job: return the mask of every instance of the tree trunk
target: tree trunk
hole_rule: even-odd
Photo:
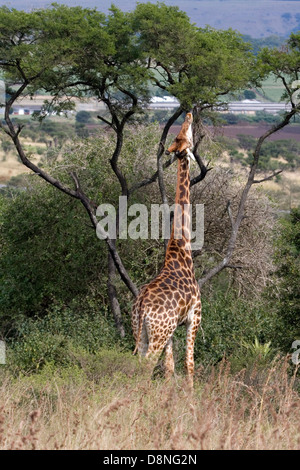
[[[107,286],[110,305],[113,316],[117,330],[122,338],[125,337],[125,331],[122,319],[121,311],[119,302],[117,296],[117,292],[114,284],[116,276],[116,270],[114,261],[110,252],[108,252],[108,277]]]

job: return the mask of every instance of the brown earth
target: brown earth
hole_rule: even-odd
[[[271,127],[268,125],[253,126],[249,125],[232,125],[230,126],[225,126],[222,130],[223,135],[229,137],[236,138],[237,135],[240,134],[250,135],[257,138],[264,134]],[[269,140],[293,139],[300,142],[300,125],[291,125],[275,133],[269,137]]]

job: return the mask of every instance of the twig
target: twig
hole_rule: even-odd
[[[266,181],[270,180],[276,176],[282,173],[283,171],[284,170],[279,170],[275,172],[272,173],[274,174],[269,175],[269,176],[259,180],[253,180],[253,184],[258,184],[263,182]]]
[[[231,224],[232,230],[234,226],[234,222],[231,210],[231,203],[229,200],[227,203],[226,211],[227,210]]]

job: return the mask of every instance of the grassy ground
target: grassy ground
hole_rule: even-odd
[[[271,76],[264,80],[264,81],[262,85],[262,89],[258,89],[259,97],[263,99],[264,100],[274,102],[281,102],[281,98],[284,91],[284,89],[283,85],[281,81],[277,81]]]
[[[232,374],[227,364],[223,363],[209,371],[198,370],[193,394],[186,388],[184,376],[180,375],[167,383],[161,379],[149,380],[147,370],[133,357],[123,353],[110,364],[111,353],[103,354],[92,361],[85,359],[80,366],[58,370],[49,365],[38,374],[14,377],[3,370],[0,376],[0,449],[56,449],[147,450],[244,449],[300,449],[300,434],[299,423],[300,417],[299,396],[295,390],[295,378],[287,373],[288,361],[282,360],[273,362],[268,369],[254,369]]]

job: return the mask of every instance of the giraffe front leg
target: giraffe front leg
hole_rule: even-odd
[[[191,315],[191,319],[187,323],[187,331],[186,350],[185,367],[187,375],[188,385],[191,389],[193,387],[194,367],[194,345],[197,332],[200,325],[201,317],[201,309],[200,311],[196,311]]]

